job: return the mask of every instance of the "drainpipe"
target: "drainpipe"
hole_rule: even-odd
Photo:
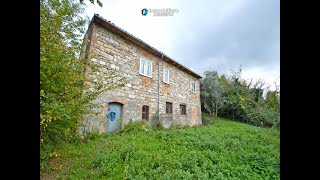
[[[160,123],[160,60],[158,60],[158,119]],[[163,54],[162,52],[161,61],[163,58]]]

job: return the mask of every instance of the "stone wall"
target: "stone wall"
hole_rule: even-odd
[[[118,102],[123,104],[123,113],[122,124],[126,124],[130,121],[137,121],[142,119],[142,106],[145,105],[149,106],[149,121],[157,111],[158,107],[158,65],[160,60],[160,120],[164,127],[169,127],[174,124],[181,125],[194,125],[201,124],[200,89],[199,80],[191,75],[162,60],[159,58],[127,41],[119,36],[96,24],[92,24],[92,33],[89,47],[89,58],[91,62],[99,64],[101,72],[111,68],[120,77],[124,77],[128,80],[125,86],[114,90],[101,93],[95,102],[99,104],[100,109],[97,110],[103,112],[96,117],[89,117],[84,121],[86,130],[93,131],[98,131],[101,133],[105,132],[108,103],[113,102]],[[140,57],[142,57],[152,62],[152,78],[144,76],[139,74]],[[163,83],[163,68],[168,68],[170,76],[169,84]],[[173,106],[173,114],[166,114],[166,102],[171,102]],[[186,104],[187,110],[187,115],[180,115],[180,104]],[[190,81],[196,81],[196,93],[191,92]],[[99,71],[95,74],[99,75]]]

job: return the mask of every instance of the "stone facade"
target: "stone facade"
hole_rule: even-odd
[[[119,77],[125,77],[127,81],[125,86],[100,94],[96,101],[100,105],[102,113],[96,117],[89,117],[84,121],[86,128],[90,131],[98,131],[101,133],[105,132],[108,107],[108,103],[117,102],[123,104],[122,113],[122,123],[123,125],[131,121],[137,121],[142,120],[142,106],[145,105],[149,106],[149,121],[151,121],[153,115],[157,113],[158,107],[158,69],[160,64],[160,79],[159,83],[160,87],[159,105],[160,109],[160,121],[163,126],[167,128],[174,124],[177,125],[187,125],[194,126],[202,123],[201,113],[200,92],[200,85],[199,78],[178,68],[174,65],[163,60],[159,57],[135,45],[127,40],[103,27],[97,23],[92,23],[89,27],[88,32],[92,34],[87,36],[89,40],[87,45],[89,52],[88,57],[92,63],[100,64],[102,72],[112,68]],[[140,61],[140,57],[152,62],[152,78],[139,74]],[[169,84],[163,83],[163,68],[169,69]],[[172,114],[166,114],[166,102],[172,102]],[[180,104],[186,104],[186,115],[180,115]],[[195,82],[196,88],[196,92],[191,92],[191,82]]]

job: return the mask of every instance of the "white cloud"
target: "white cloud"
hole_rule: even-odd
[[[251,20],[247,18],[260,12],[255,8],[274,7],[268,5],[271,3],[245,0],[235,0],[223,1],[219,0],[186,2],[181,0],[174,1],[166,0],[159,1],[143,0],[136,1],[128,0],[102,0],[103,6],[102,8],[97,5],[92,5],[89,1],[85,1],[88,6],[85,13],[91,18],[96,13],[137,37],[150,45],[163,52],[177,61],[198,73],[202,75],[205,70],[212,69],[216,70],[220,73],[230,74],[230,69],[237,69],[241,63],[243,70],[243,77],[247,79],[253,78],[256,79],[263,78],[274,90],[274,81],[277,79],[278,86],[280,83],[280,62],[280,47],[279,32],[280,26],[275,26],[269,28],[275,43],[270,46],[263,46],[264,42],[248,41],[247,37],[253,38],[260,37],[269,31],[264,31],[257,35],[253,36],[246,32],[251,28],[262,27],[263,23],[256,25],[257,22],[263,22],[264,18],[268,17],[268,11],[259,14],[259,18]],[[180,11],[172,17],[164,17],[142,16],[140,11],[144,8],[174,8]],[[247,53],[245,58],[236,57],[242,53]],[[241,33],[232,33],[226,34],[226,31],[234,31],[241,31]],[[250,32],[262,31],[264,28],[257,29]],[[191,46],[197,43],[198,49]],[[248,10],[252,14],[244,15]],[[252,47],[261,46],[260,50]],[[243,18],[236,19],[239,15]],[[237,24],[237,20],[243,20]],[[221,45],[223,41],[228,43]],[[260,55],[264,57],[259,59]],[[245,52],[243,48],[247,48]]]
[[[275,85],[275,81],[278,87],[280,84],[280,71],[278,68],[280,68],[281,67],[276,68],[276,69],[268,69],[261,67],[252,67],[254,68],[249,68],[247,69],[243,68],[242,75],[243,78],[247,80],[249,80],[252,78],[254,82],[260,79],[264,81],[266,83],[264,87],[265,88],[269,87],[270,90],[274,90],[276,89]]]
[[[144,8],[178,8],[173,2],[168,0],[160,1],[141,0],[137,1],[119,0],[117,1],[102,1],[103,5],[102,8],[97,5],[94,5],[87,3],[88,5],[86,12],[91,19],[94,13],[98,14],[104,18],[111,21],[111,22],[132,34],[147,43],[161,51],[162,51],[169,55],[172,54],[174,45],[174,37],[172,37],[170,32],[174,27],[170,26],[174,20],[174,17],[154,17],[150,15],[144,16],[141,15],[141,10]]]

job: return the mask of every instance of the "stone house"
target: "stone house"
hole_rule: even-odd
[[[87,131],[110,132],[131,121],[135,121],[142,120],[150,122],[153,117],[158,117],[162,125],[167,128],[173,125],[188,125],[192,126],[202,124],[200,96],[200,80],[201,76],[154,48],[103,18],[96,13],[90,23],[85,37],[87,43],[83,44],[87,53],[80,55],[87,58],[92,62],[97,63],[103,70],[107,69],[114,70],[118,76],[125,77],[127,81],[124,87],[101,93],[96,101],[100,106],[101,115],[95,117],[87,117],[84,123]]]

